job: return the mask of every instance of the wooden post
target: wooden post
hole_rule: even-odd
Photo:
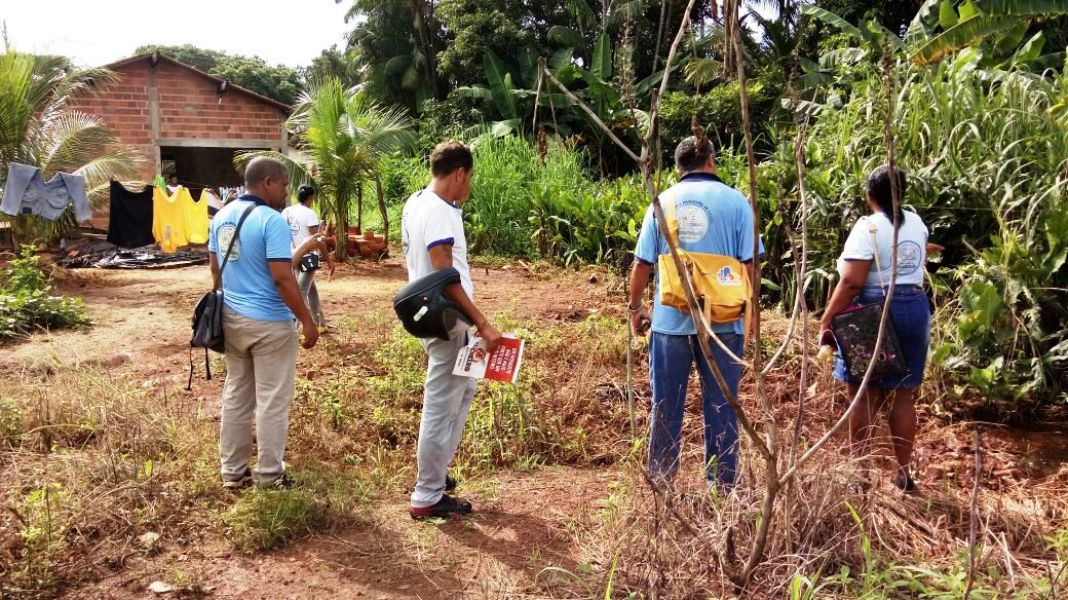
[[[161,146],[160,142],[161,138],[161,126],[160,103],[158,73],[156,65],[152,64],[149,68],[149,83],[147,91],[148,98],[151,141],[153,149],[153,154],[152,159],[154,163],[155,174],[162,174]]]

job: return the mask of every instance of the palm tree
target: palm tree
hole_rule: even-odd
[[[254,156],[272,156],[288,165],[293,185],[314,180],[318,183],[320,208],[325,220],[334,226],[340,237],[336,252],[339,260],[347,258],[344,240],[352,196],[360,194],[364,180],[377,178],[379,161],[384,155],[410,146],[414,141],[411,122],[402,109],[385,108],[373,102],[356,88],[346,89],[336,77],[312,84],[312,88],[301,96],[287,125],[297,133],[296,141],[298,156],[292,157],[273,152],[241,153],[236,160],[241,163]],[[388,218],[386,214],[384,199],[379,191],[379,204],[388,239]],[[312,164],[317,169],[314,177],[310,171]]]
[[[134,179],[146,159],[134,149],[121,144],[116,136],[106,128],[99,118],[70,109],[70,101],[75,95],[90,92],[92,86],[109,83],[116,79],[115,74],[105,69],[74,70],[67,58],[21,54],[7,47],[0,56],[0,172],[6,175],[10,161],[40,167],[46,180],[60,171],[84,176],[91,205],[98,207],[107,200],[109,181],[113,178]],[[11,223],[15,239],[53,241],[77,226],[69,213],[54,222],[31,215],[0,216]]]

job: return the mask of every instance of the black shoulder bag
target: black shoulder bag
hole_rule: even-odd
[[[190,343],[190,372],[186,390],[191,390],[194,367],[192,357],[192,348],[204,348],[206,376],[208,380],[212,379],[208,349],[222,354],[225,349],[223,328],[222,324],[223,302],[222,276],[242,226],[246,219],[258,205],[254,203],[244,211],[239,219],[218,272],[218,276],[214,279],[212,291],[206,293],[196,305],[192,320],[193,334]]]
[[[455,268],[451,267],[435,271],[406,285],[394,296],[394,309],[406,331],[418,338],[436,338],[448,341],[459,323],[462,329],[470,328],[470,320],[455,302],[449,300],[444,291],[446,286],[461,283],[461,276]]]

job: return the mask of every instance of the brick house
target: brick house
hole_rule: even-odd
[[[141,175],[142,181],[149,182],[158,174],[176,174],[180,182],[196,194],[203,187],[234,186],[241,184],[242,178],[232,166],[234,152],[244,150],[267,149],[287,151],[288,133],[284,125],[291,107],[158,53],[151,53],[128,58],[105,66],[119,75],[119,81],[79,97],[73,105],[74,109],[98,116],[125,144],[140,150],[149,160]]]

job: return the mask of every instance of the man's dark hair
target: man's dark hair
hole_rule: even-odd
[[[473,167],[473,157],[471,151],[463,144],[457,141],[447,141],[438,144],[430,154],[430,167],[433,177],[444,177],[450,175],[458,169],[462,169],[470,171]]]
[[[704,167],[708,161],[710,157],[714,156],[714,150],[711,141],[706,138],[703,139],[703,144],[698,145],[698,139],[694,136],[690,136],[683,139],[678,145],[675,151],[675,162],[678,169],[681,173],[686,173],[698,170]]]
[[[168,177],[168,181],[172,179],[178,179],[178,178],[177,174],[173,173],[171,173]]]
[[[297,196],[299,203],[305,203],[309,199],[315,196],[316,192],[314,188],[310,185],[303,185],[298,189]]]
[[[283,163],[275,159],[268,157],[260,156],[251,160],[246,167],[244,175],[245,185],[246,188],[252,188],[258,186],[262,181],[268,177],[281,179],[287,175],[287,169]]]
[[[894,220],[894,213],[892,187],[892,177],[896,178],[897,182],[898,199],[897,216],[899,228],[904,221],[904,214],[902,208],[903,201],[907,186],[907,177],[905,172],[896,168],[892,170],[887,164],[877,168],[869,175],[866,186],[867,192],[887,218]]]

